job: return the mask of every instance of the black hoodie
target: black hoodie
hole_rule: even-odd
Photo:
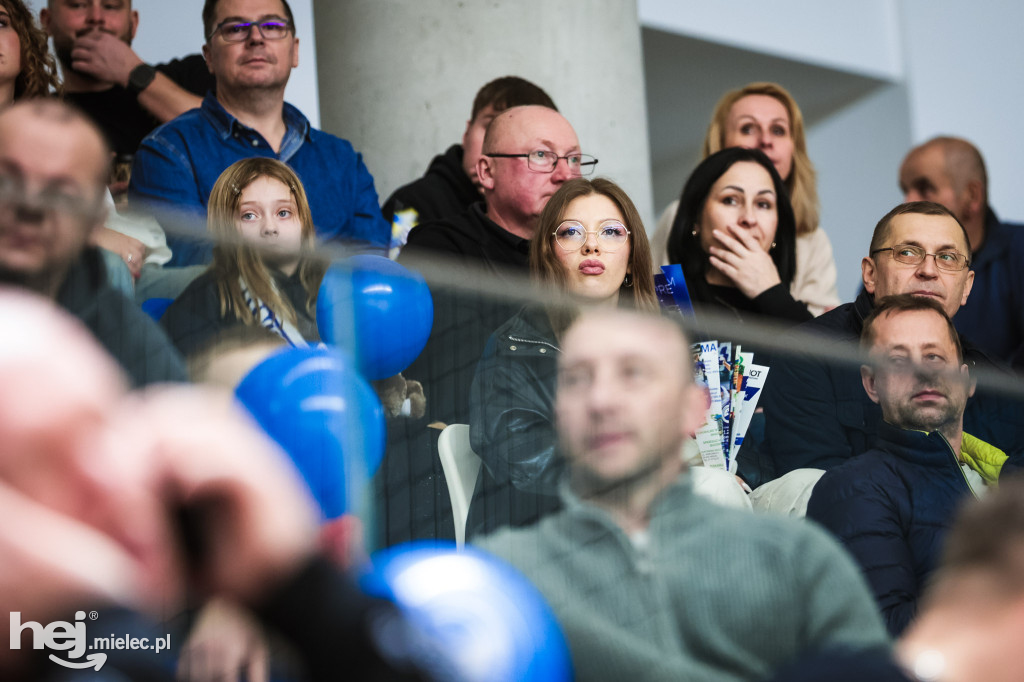
[[[471,204],[484,200],[462,167],[463,147],[457,144],[452,146],[442,155],[436,156],[431,162],[424,176],[396,190],[383,204],[382,210],[385,220],[392,223],[396,212],[412,209],[417,213],[413,221],[414,225],[452,217],[468,209]]]

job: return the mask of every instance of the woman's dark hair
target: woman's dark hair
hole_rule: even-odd
[[[737,162],[754,162],[763,167],[771,176],[776,197],[777,224],[774,247],[770,253],[782,283],[788,290],[795,273],[796,226],[793,210],[785,184],[767,156],[759,150],[736,147],[721,150],[705,158],[692,173],[684,185],[677,214],[669,236],[667,253],[671,263],[679,263],[682,267],[691,298],[699,303],[711,300],[710,290],[705,277],[708,267],[708,255],[701,250],[699,235],[693,233],[701,218],[711,189],[717,180]]]

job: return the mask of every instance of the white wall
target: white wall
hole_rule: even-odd
[[[884,86],[810,128],[807,134],[809,155],[816,166],[821,207],[821,225],[832,241],[838,273],[837,284],[840,300],[853,301],[861,286],[860,260],[867,254],[870,238],[876,222],[902,199],[896,180],[898,166],[911,141],[906,90],[901,84]]]
[[[1016,0],[995,0],[967,3],[955,0],[902,0],[902,23],[913,142],[918,143],[939,134],[951,134],[967,138],[979,147],[987,163],[990,182],[990,203],[1002,218],[1024,223],[1024,203],[1021,190],[1024,179],[1024,135],[1020,129],[1024,108],[1024,41],[1020,32],[1024,24],[1024,4]]]
[[[822,66],[879,78],[896,78],[902,71],[896,16],[896,0],[859,0],[855,2],[810,2],[806,0],[776,0],[769,4],[758,0],[731,0],[727,3],[702,0],[638,0],[639,21],[644,26]]]
[[[204,41],[201,14],[204,0],[134,0],[133,6],[140,16],[140,24],[133,46],[137,54],[146,61],[152,63],[199,52]],[[295,17],[297,35],[300,40],[300,66],[293,71],[286,93],[286,100],[300,108],[315,126],[319,126],[319,109],[316,74],[315,45],[313,33],[312,0],[288,0]],[[28,0],[27,4],[38,14],[38,10],[46,5],[47,0]]]

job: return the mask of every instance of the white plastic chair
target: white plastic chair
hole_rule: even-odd
[[[451,424],[443,429],[438,439],[438,451],[450,496],[452,505],[457,548],[464,547],[465,531],[469,509],[482,461],[470,446],[469,424]]]

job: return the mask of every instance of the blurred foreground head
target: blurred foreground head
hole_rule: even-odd
[[[36,99],[18,102],[0,112],[0,281],[25,287],[54,298],[72,265],[80,256],[90,236],[106,219],[104,196],[110,161],[109,149],[97,128],[78,111],[55,100]]]
[[[10,332],[0,336],[0,443],[0,512],[7,521],[0,532],[0,552],[5,558],[5,570],[0,577],[0,602],[37,618],[69,605],[116,603],[140,610],[160,612],[176,604],[186,583],[203,594],[218,593],[249,600],[314,549],[316,515],[302,485],[282,455],[225,396],[193,388],[170,387],[129,395],[122,373],[82,326],[44,298],[0,287],[0,315]],[[187,512],[197,521],[191,530],[201,551],[185,551],[181,518]]]
[[[962,509],[947,538],[941,564],[926,595],[917,620],[897,645],[897,658],[907,670],[935,672],[931,679],[959,682],[1003,682],[1021,679],[1020,652],[1021,636],[1024,631],[1024,479],[1017,477],[1004,481],[981,500],[973,500]]]
[[[671,482],[683,469],[679,452],[683,442],[704,420],[704,394],[694,383],[687,339],[678,325],[654,315],[618,310],[584,313],[567,331],[562,344],[556,402],[557,423],[563,452],[570,462],[572,486],[583,496],[633,488],[656,482]]]

